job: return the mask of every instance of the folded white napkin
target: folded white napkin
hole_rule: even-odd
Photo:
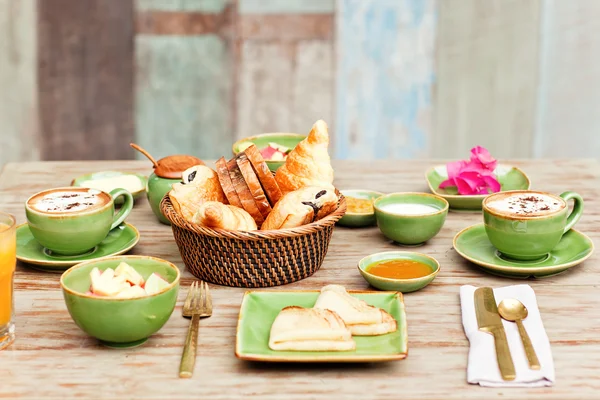
[[[538,357],[541,366],[541,370],[530,370],[520,335],[516,323],[502,320],[516,372],[516,379],[512,381],[504,381],[501,376],[497,361],[494,341],[494,337],[490,334],[479,330],[476,317],[474,302],[474,293],[477,288],[469,285],[460,287],[460,295],[463,326],[470,345],[468,358],[467,381],[472,384],[491,387],[533,387],[552,386],[555,379],[554,367],[549,340],[544,328],[533,289],[528,285],[520,285],[510,286],[494,289],[494,293],[497,304],[506,298],[514,298],[519,300],[528,308],[528,316],[523,323]]]

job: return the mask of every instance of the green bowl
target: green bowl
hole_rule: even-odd
[[[427,255],[415,252],[399,251],[390,251],[372,254],[360,260],[358,266],[359,271],[365,280],[372,286],[378,289],[388,291],[399,291],[405,293],[416,291],[421,289],[433,281],[439,272],[440,268],[439,262],[435,259]],[[396,279],[380,277],[367,272],[367,268],[371,263],[390,260],[398,260],[400,259],[418,261],[426,264],[432,268],[432,273],[423,277],[407,279]]]
[[[272,142],[286,147],[292,149],[301,141],[306,138],[306,135],[291,133],[265,133],[239,140],[233,144],[232,149],[233,154],[236,155],[240,152],[240,147],[243,143],[248,142],[254,143],[258,148],[259,150],[268,146],[268,143]],[[283,165],[285,161],[271,161],[265,160],[270,170],[274,172],[281,166]]]
[[[143,343],[152,335],[161,329],[170,317],[175,307],[179,288],[180,272],[174,264],[158,258],[143,256],[120,256],[105,258],[78,264],[65,271],[61,277],[60,282],[67,308],[74,321],[85,333],[98,339],[106,346],[120,348],[137,346]],[[89,289],[91,282],[90,273],[95,266],[102,271],[108,268],[116,268],[121,262],[125,262],[135,268],[145,280],[154,272],[158,273],[171,284],[163,291],[154,295],[130,299],[119,299],[94,296],[85,294]]]
[[[415,246],[420,245],[432,238],[440,231],[445,221],[448,211],[449,205],[447,201],[441,197],[433,194],[412,192],[386,194],[380,197],[374,201],[375,215],[379,229],[386,237],[400,244],[411,246]],[[382,207],[389,204],[421,204],[430,206],[439,210],[433,213],[412,215],[404,215],[391,213],[382,209]]]
[[[112,178],[125,175],[131,175],[136,177],[140,180],[142,187],[140,190],[134,191],[130,191],[135,200],[138,198],[146,191],[147,177],[141,174],[131,172],[117,171],[101,171],[82,175],[77,177],[72,180],[71,186],[81,187],[82,183],[88,180],[95,180],[107,178]],[[119,198],[116,204],[121,204],[123,199]],[[117,188],[115,185],[112,189],[108,190],[103,190],[107,192]],[[128,190],[128,188],[123,188]]]
[[[359,227],[374,226],[376,222],[374,211],[370,213],[352,213],[347,210],[343,217],[336,223],[339,225],[349,227]],[[376,199],[384,195],[383,193],[369,190],[342,190],[341,193],[346,197],[351,197],[361,199]]]
[[[452,211],[479,212],[482,210],[482,205],[483,199],[488,195],[460,195],[454,187],[444,189],[440,189],[439,186],[443,181],[447,179],[446,165],[439,165],[429,169],[425,175],[429,188],[432,193],[442,197],[449,202],[450,207]],[[531,185],[529,177],[520,169],[514,166],[499,164],[496,169],[495,173],[501,186],[501,191],[520,190],[528,190]]]

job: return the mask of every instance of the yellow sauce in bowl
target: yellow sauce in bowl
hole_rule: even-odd
[[[406,259],[399,259],[397,260],[391,260],[379,261],[371,264],[366,267],[365,271],[369,273],[383,278],[394,279],[409,279],[420,278],[432,274],[435,270],[427,264],[417,261]]]
[[[371,199],[363,199],[351,197],[346,197],[347,213],[368,214],[374,213],[373,200]]]

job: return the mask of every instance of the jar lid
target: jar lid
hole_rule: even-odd
[[[189,168],[198,165],[205,165],[203,161],[193,156],[185,155],[173,155],[162,158],[158,161],[154,171],[157,176],[170,179],[182,179],[182,173]]]
[[[144,155],[153,163],[154,173],[161,178],[174,179],[182,179],[182,173],[189,168],[198,165],[205,165],[205,163],[200,159],[196,157],[188,155],[173,155],[165,157],[157,161],[145,150],[136,144],[130,142],[130,146]]]

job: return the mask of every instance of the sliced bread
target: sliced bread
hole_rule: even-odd
[[[226,197],[230,204],[240,208],[244,208],[243,207],[242,203],[235,189],[227,166],[227,162],[223,156],[216,163],[216,170],[220,184]]]
[[[257,147],[253,144],[244,151],[244,152],[251,164],[271,205],[273,207],[282,196],[282,193],[273,175]]]
[[[242,204],[242,208],[248,212],[256,222],[259,227],[264,222],[264,218],[260,211],[248,186],[238,166],[235,157],[226,164],[235,190]]]
[[[268,216],[272,209],[261,184],[251,164],[246,155],[242,152],[236,157],[236,161],[239,168],[250,191],[261,214],[265,218]]]

